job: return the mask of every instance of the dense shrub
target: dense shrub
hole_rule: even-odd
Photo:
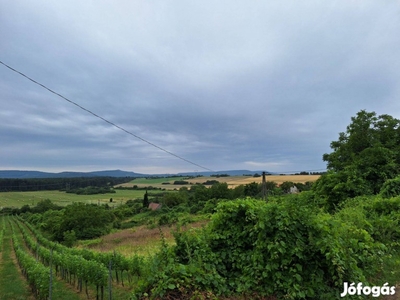
[[[197,292],[209,291],[213,295],[243,295],[274,296],[287,299],[338,299],[344,282],[362,282],[367,286],[371,275],[379,272],[386,247],[381,243],[375,242],[368,230],[368,224],[361,222],[359,227],[355,222],[349,221],[352,211],[338,215],[331,215],[322,211],[312,193],[302,195],[271,199],[269,203],[251,199],[220,202],[212,220],[206,228],[188,233],[183,232],[175,234],[176,246],[164,253],[169,264],[159,267],[157,278],[153,275],[142,288],[153,297],[162,297],[169,293],[176,293],[187,300]]]
[[[383,197],[388,198],[398,196],[400,195],[400,176],[397,176],[397,177],[393,179],[389,179],[384,182],[380,191],[380,195]]]
[[[199,201],[199,202],[192,204],[189,211],[191,214],[195,214],[201,211],[204,207],[206,203],[206,201]]]
[[[231,283],[233,292],[240,293],[251,290],[266,295],[275,294],[289,298],[320,298],[323,293],[334,295],[342,286],[343,281],[366,282],[363,271],[365,267],[370,268],[375,264],[373,254],[380,250],[379,245],[375,245],[368,233],[349,224],[343,223],[324,213],[315,214],[315,210],[292,201],[277,203],[267,203],[251,200],[241,200],[234,202],[226,202],[220,204],[209,229],[210,245],[212,250],[220,259],[217,265],[218,272]],[[354,249],[351,254],[348,249]]]
[[[180,245],[187,244],[196,245],[197,253],[197,257],[189,258],[183,263],[177,261],[176,250],[168,246],[163,239],[162,250],[146,261],[142,261],[141,268],[141,278],[137,283],[137,287],[132,295],[132,299],[159,299],[218,299],[214,296],[225,293],[226,280],[217,273],[213,260],[210,260],[210,253],[203,235],[194,235],[182,233],[176,234],[176,238],[181,241]],[[202,257],[206,258],[203,261]]]
[[[223,199],[219,199],[213,198],[205,202],[201,211],[201,213],[205,214],[210,213],[215,213],[217,206],[219,202],[227,201],[229,200]]]
[[[336,215],[342,219],[352,223],[359,228],[366,230],[374,240],[383,243],[388,247],[393,247],[400,250],[400,197],[394,197],[389,199],[378,196],[363,196],[352,199],[348,199],[342,206],[341,210]]]
[[[178,222],[178,217],[176,213],[172,212],[169,213],[165,214],[164,214],[160,216],[158,223],[159,226],[167,225],[171,225]]]
[[[220,182],[217,180],[208,180],[204,182],[203,185],[212,185],[217,184]]]
[[[173,207],[187,202],[187,196],[183,193],[177,192],[173,192],[175,193],[165,193],[163,196],[163,201],[162,199],[163,204],[167,206],[168,207]]]
[[[69,231],[74,231],[77,239],[89,239],[101,236],[101,235],[109,233],[114,219],[112,212],[104,207],[80,203],[73,203],[73,204],[66,206],[63,212],[62,218],[54,233],[54,238],[59,241],[62,241],[64,237],[64,232]]]

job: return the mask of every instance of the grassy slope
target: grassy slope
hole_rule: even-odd
[[[161,245],[161,236],[158,228],[151,229],[144,225],[138,227],[121,230],[104,236],[98,239],[80,241],[78,247],[88,248],[102,252],[109,252],[116,251],[127,257],[137,254],[146,256],[153,254],[159,250]],[[174,229],[167,226],[162,226],[162,230],[166,241],[169,244],[175,244],[174,238],[171,232]]]
[[[158,225],[157,225],[161,215],[154,215],[148,212],[144,212],[135,215],[127,220],[134,223],[131,228],[115,230],[108,234],[96,239],[79,241],[77,247],[88,248],[102,252],[107,252],[116,251],[128,257],[137,254],[146,256],[154,253],[160,249],[162,240]],[[210,215],[191,215],[187,213],[182,213],[179,217],[180,230],[187,230],[194,228],[202,227],[209,222]],[[174,244],[175,242],[172,232],[177,229],[177,224],[165,225],[161,226],[162,233],[168,245]]]

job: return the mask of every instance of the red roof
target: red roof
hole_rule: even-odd
[[[161,208],[162,204],[156,203],[151,202],[148,207],[148,208],[152,210],[156,210]]]

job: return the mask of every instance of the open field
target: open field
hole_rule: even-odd
[[[248,184],[253,182],[260,183],[262,182],[262,177],[242,176],[230,176],[228,177],[199,177],[193,178],[183,177],[163,178],[147,179],[143,178],[132,180],[131,182],[118,185],[119,186],[127,187],[131,187],[134,185],[141,187],[151,186],[159,188],[164,188],[169,190],[178,189],[183,186],[190,187],[190,185],[173,185],[174,181],[179,180],[183,180],[187,181],[191,184],[201,184],[209,180],[216,180],[222,183],[226,182],[231,189],[239,185],[244,184]],[[286,181],[291,181],[297,183],[304,183],[308,181],[312,182],[317,180],[321,175],[270,175],[266,176],[266,181],[275,181],[278,185]],[[162,184],[164,183],[170,183],[168,184]]]
[[[130,199],[143,198],[145,191],[141,190],[116,190],[116,193],[88,195],[79,195],[57,191],[45,191],[23,192],[0,192],[0,207],[21,207],[25,205],[35,206],[41,200],[49,199],[55,204],[64,206],[72,203],[73,202],[77,202],[98,203],[103,204],[107,203],[111,206],[118,205]],[[110,204],[110,198],[113,198],[113,202]]]

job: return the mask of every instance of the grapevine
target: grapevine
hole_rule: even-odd
[[[10,222],[13,232],[12,238],[14,250],[20,267],[24,276],[26,277],[29,284],[32,289],[32,291],[37,299],[43,300],[48,298],[49,290],[49,275],[50,269],[38,262],[31,256],[24,251],[23,251],[21,246],[14,231],[12,224]]]
[[[62,253],[68,253],[72,255],[80,256],[89,261],[95,261],[101,264],[107,269],[111,260],[112,262],[112,268],[116,275],[115,276],[118,283],[120,278],[122,285],[124,285],[123,278],[123,272],[135,273],[128,267],[132,264],[130,260],[122,255],[116,252],[112,253],[98,253],[91,251],[87,249],[80,249],[70,248],[58,243],[50,241],[46,238],[33,226],[28,222],[18,217],[18,220],[22,222],[35,236],[38,243],[49,249]]]
[[[75,279],[77,279],[79,289],[82,290],[82,282],[85,282],[87,294],[87,284],[93,284],[102,289],[107,285],[108,271],[104,265],[94,260],[88,260],[79,255],[76,255],[72,249],[65,247],[60,251],[56,246],[52,251],[39,243],[42,239],[35,241],[24,227],[17,223],[21,231],[26,244],[31,251],[36,254],[43,264],[50,265],[50,263],[56,267],[56,275],[60,275],[64,280],[75,284]],[[55,243],[49,242],[50,245]]]

